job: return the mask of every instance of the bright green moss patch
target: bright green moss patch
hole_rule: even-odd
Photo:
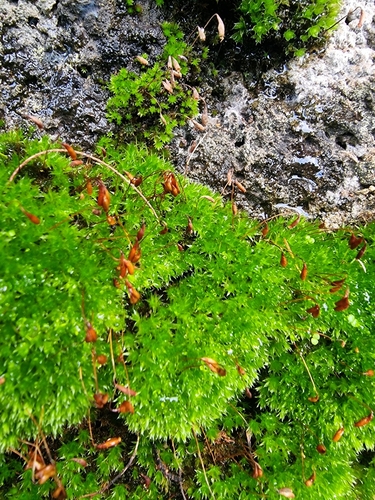
[[[49,144],[47,139],[27,140],[18,131],[0,136],[1,183],[2,187],[0,286],[1,327],[0,348],[0,445],[3,451],[16,450],[27,460],[36,448],[24,442],[36,443],[47,464],[56,460],[56,473],[44,484],[27,469],[20,484],[13,479],[26,464],[7,453],[0,475],[6,498],[45,498],[61,484],[70,499],[98,491],[103,498],[150,498],[181,490],[193,498],[229,498],[266,494],[268,498],[279,498],[278,489],[289,487],[298,498],[353,497],[374,487],[371,461],[361,464],[359,454],[374,447],[372,414],[374,355],[374,225],[332,232],[320,227],[318,222],[278,217],[266,223],[249,219],[245,212],[233,215],[231,207],[207,188],[175,174],[171,165],[138,146],[115,149],[108,139],[102,142],[103,149],[91,158],[77,151],[78,166],[60,144]],[[114,479],[124,468],[138,438],[136,459],[122,479]],[[43,436],[58,436],[58,442],[50,440],[51,458],[41,442]],[[12,172],[31,155],[35,155],[9,183]],[[121,437],[116,446],[100,449],[96,445]],[[341,427],[345,430],[340,442],[331,440]],[[314,485],[305,486],[315,470]],[[327,449],[324,455],[316,449],[320,443]],[[85,459],[87,466],[77,463],[73,458]],[[38,153],[53,148],[60,151]]]

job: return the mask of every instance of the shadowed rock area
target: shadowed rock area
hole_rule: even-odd
[[[223,75],[198,89],[208,106],[208,124],[204,132],[199,132],[190,124],[176,131],[176,137],[169,147],[173,161],[181,172],[220,191],[226,184],[228,170],[246,189],[246,193],[234,190],[235,203],[254,216],[262,218],[281,212],[296,212],[312,218],[320,218],[331,228],[375,219],[375,81],[374,69],[375,47],[375,7],[372,0],[357,2],[344,0],[341,15],[357,10],[340,23],[324,50],[312,53],[274,69],[255,75],[248,57],[243,72],[219,72]],[[106,84],[110,76],[122,67],[137,71],[136,56],[147,52],[151,65],[161,51],[165,42],[160,26],[163,12],[155,7],[153,0],[140,2],[142,14],[130,16],[123,2],[112,0],[40,0],[35,2],[0,0],[1,33],[0,58],[1,103],[0,118],[5,119],[6,127],[28,126],[25,115],[36,116],[43,121],[47,133],[89,149],[112,127],[106,120],[105,107],[109,95]],[[225,41],[221,55],[225,62]],[[231,188],[224,191],[230,198]],[[360,24],[361,12],[365,18]]]
[[[107,132],[110,128],[105,115],[106,102],[109,96],[106,85],[111,75],[122,67],[137,70],[136,56],[144,52],[148,53],[151,64],[160,52],[164,43],[159,16],[161,12],[145,1],[142,5],[142,15],[129,16],[124,2],[112,0],[40,0],[34,2],[0,0],[1,33],[0,56],[1,105],[0,118],[4,118],[8,127],[24,125],[23,115],[37,116],[43,122],[47,133],[59,135],[62,139],[88,148],[92,147],[99,137]]]

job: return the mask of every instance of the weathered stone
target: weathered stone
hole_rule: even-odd
[[[324,51],[293,60],[280,70],[271,70],[262,75],[261,81],[256,85],[238,73],[233,73],[221,82],[221,100],[208,100],[210,113],[217,117],[202,135],[190,128],[180,131],[180,136],[176,138],[176,145],[180,145],[182,136],[186,141],[188,147],[179,149],[176,158],[180,171],[187,171],[192,178],[209,184],[217,189],[222,189],[226,184],[228,170],[233,169],[234,174],[247,190],[245,194],[235,189],[235,202],[256,217],[267,217],[283,210],[288,206],[308,214],[313,218],[322,218],[331,228],[348,223],[364,222],[375,217],[375,198],[372,189],[364,196],[360,191],[375,185],[375,117],[374,112],[375,92],[374,59],[375,7],[372,1],[364,1],[359,3],[365,12],[365,20],[362,28],[357,28],[360,10],[356,11],[350,24],[342,22],[333,34]],[[342,7],[345,14],[359,5],[347,0]],[[188,148],[192,139],[199,142],[193,154],[189,155]],[[231,189],[226,189],[229,198],[233,195]]]
[[[180,171],[225,193],[228,198],[234,196],[237,204],[254,216],[264,218],[279,212],[297,211],[313,218],[320,218],[333,227],[349,223],[365,222],[375,217],[375,77],[374,68],[375,46],[375,8],[373,0],[343,0],[342,15],[358,7],[333,33],[325,49],[291,61],[281,68],[270,70],[260,75],[251,71],[251,55],[243,54],[245,72],[227,74],[213,85],[209,81],[198,90],[207,103],[210,119],[205,131],[200,133],[190,124],[176,132],[176,137],[170,146],[171,156]],[[55,0],[19,1],[1,0],[0,5],[0,72],[1,94],[0,118],[5,120],[7,128],[30,125],[23,117],[34,114],[45,123],[44,131],[85,148],[91,149],[100,136],[112,129],[106,118],[106,101],[109,95],[105,82],[122,67],[137,70],[136,56],[146,52],[152,64],[165,43],[160,26],[162,12],[155,8],[154,0],[141,0],[142,15],[127,16],[125,4],[115,0]],[[227,175],[229,170],[247,188],[245,193],[227,186]],[[360,9],[365,13],[364,24],[358,28]],[[190,147],[194,140],[197,148]]]
[[[55,0],[40,0],[34,3],[22,0],[15,3],[8,0],[1,0],[0,5],[0,17],[3,21],[0,27],[0,71],[1,97],[0,118],[5,119],[8,128],[29,125],[22,116],[34,115],[43,121],[46,133],[56,134],[66,141],[75,143],[87,148],[92,148],[99,137],[112,128],[106,119],[106,102],[110,93],[103,83],[109,81],[110,76],[122,67],[135,69],[134,57],[147,51],[151,62],[160,53],[165,42],[160,26],[159,12],[153,2],[143,1],[143,14],[135,16],[126,15],[126,6],[113,0]]]

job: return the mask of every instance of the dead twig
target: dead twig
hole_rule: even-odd
[[[135,459],[137,452],[140,440],[140,435],[138,435],[137,438],[136,444],[133,452],[127,464],[121,472],[117,475],[109,482],[103,486],[100,490],[95,492],[80,496],[78,500],[85,498],[91,498],[96,496],[101,495],[105,492],[122,477],[131,466]]]
[[[362,13],[363,11],[360,6],[357,6],[354,10],[350,10],[347,14],[342,17],[332,25],[325,30],[324,31],[323,33],[327,33],[328,31],[332,29],[340,23],[350,15],[357,11],[360,8]],[[357,27],[361,27],[359,24]]]
[[[202,469],[205,479],[207,486],[213,500],[216,500],[211,488],[209,482],[206,472],[204,464],[201,453],[199,448],[199,444],[198,440],[194,431],[194,429],[192,429],[192,433],[196,442],[197,448],[197,452],[201,463]]]
[[[116,482],[122,477],[131,466],[135,459],[137,452],[140,440],[140,435],[138,435],[137,438],[136,444],[132,454],[127,464],[123,470],[108,483],[100,490],[100,494],[106,491]]]
[[[159,223],[159,218],[151,204],[143,194],[127,177],[123,175],[115,168],[107,163],[96,157],[84,152],[79,151],[75,151],[76,154],[89,159],[96,163],[101,165],[110,170],[135,190],[149,208]],[[28,163],[37,158],[41,156],[45,155],[49,153],[65,153],[68,151],[65,149],[52,149],[48,150],[45,150],[35,154],[28,158],[17,167],[13,172],[8,181],[8,185],[12,182],[16,176]]]
[[[187,169],[189,166],[190,162],[197,150],[200,145],[205,138],[207,134],[207,131],[199,140],[197,144],[195,146],[193,150],[188,156],[185,167],[185,175],[187,171]]]
[[[178,478],[179,476],[179,485],[182,496],[184,500],[187,500],[183,487],[182,474],[182,470],[180,466],[178,464],[178,469],[179,473]],[[173,439],[172,442],[171,441],[174,456],[176,459],[177,460],[175,447],[174,446]]]

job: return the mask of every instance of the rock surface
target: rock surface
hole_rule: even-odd
[[[59,135],[63,140],[89,148],[110,129],[105,110],[109,94],[106,85],[111,75],[123,67],[137,69],[135,57],[146,51],[152,64],[165,43],[160,24],[160,13],[149,1],[139,2],[142,7],[142,15],[127,15],[126,2],[111,0],[40,0],[34,2],[23,0],[0,0],[0,72],[1,94],[0,119],[5,119],[7,127],[24,126],[25,120],[21,117],[26,115],[37,116],[44,124],[46,132]]]
[[[375,8],[373,0],[343,0],[342,15],[358,7],[333,33],[325,50],[290,62],[281,68],[270,70],[255,79],[251,71],[243,74],[235,72],[222,78],[216,88],[199,89],[208,106],[209,124],[201,134],[190,125],[176,131],[176,137],[170,146],[172,158],[180,171],[221,191],[226,186],[228,170],[247,189],[245,194],[236,188],[233,194],[236,204],[246,209],[251,215],[262,218],[290,210],[324,220],[329,227],[366,222],[375,218]],[[28,126],[25,115],[35,116],[43,121],[45,128],[41,133],[59,136],[64,140],[90,150],[99,137],[112,129],[105,116],[106,101],[109,95],[105,85],[111,75],[123,67],[133,70],[137,68],[136,56],[147,52],[151,64],[161,51],[165,42],[160,28],[161,14],[152,1],[141,0],[142,15],[128,16],[124,2],[113,0],[38,0],[34,2],[23,0],[0,0],[0,80],[1,84],[0,119],[4,119],[7,128]],[[230,197],[231,189],[227,187],[224,192]],[[362,11],[364,15],[363,25],[359,20]],[[196,140],[195,151],[190,145]]]
[[[212,117],[205,132],[199,134],[192,128],[182,131],[175,141],[176,147],[180,146],[177,158],[180,171],[185,171],[194,179],[222,189],[226,186],[228,170],[246,189],[246,193],[234,189],[234,201],[254,216],[264,218],[279,212],[297,212],[313,218],[321,218],[329,228],[364,222],[375,219],[375,7],[373,1],[352,2],[345,1],[342,9],[343,15],[359,6],[350,18],[340,23],[338,30],[334,32],[325,50],[318,54],[311,54],[291,62],[278,70],[274,69],[265,73],[257,84],[236,72],[221,81],[221,100],[206,98]],[[188,151],[192,141],[198,144],[193,153]],[[358,26],[362,8],[364,16],[363,26]],[[224,190],[230,198],[232,194],[228,187]]]

